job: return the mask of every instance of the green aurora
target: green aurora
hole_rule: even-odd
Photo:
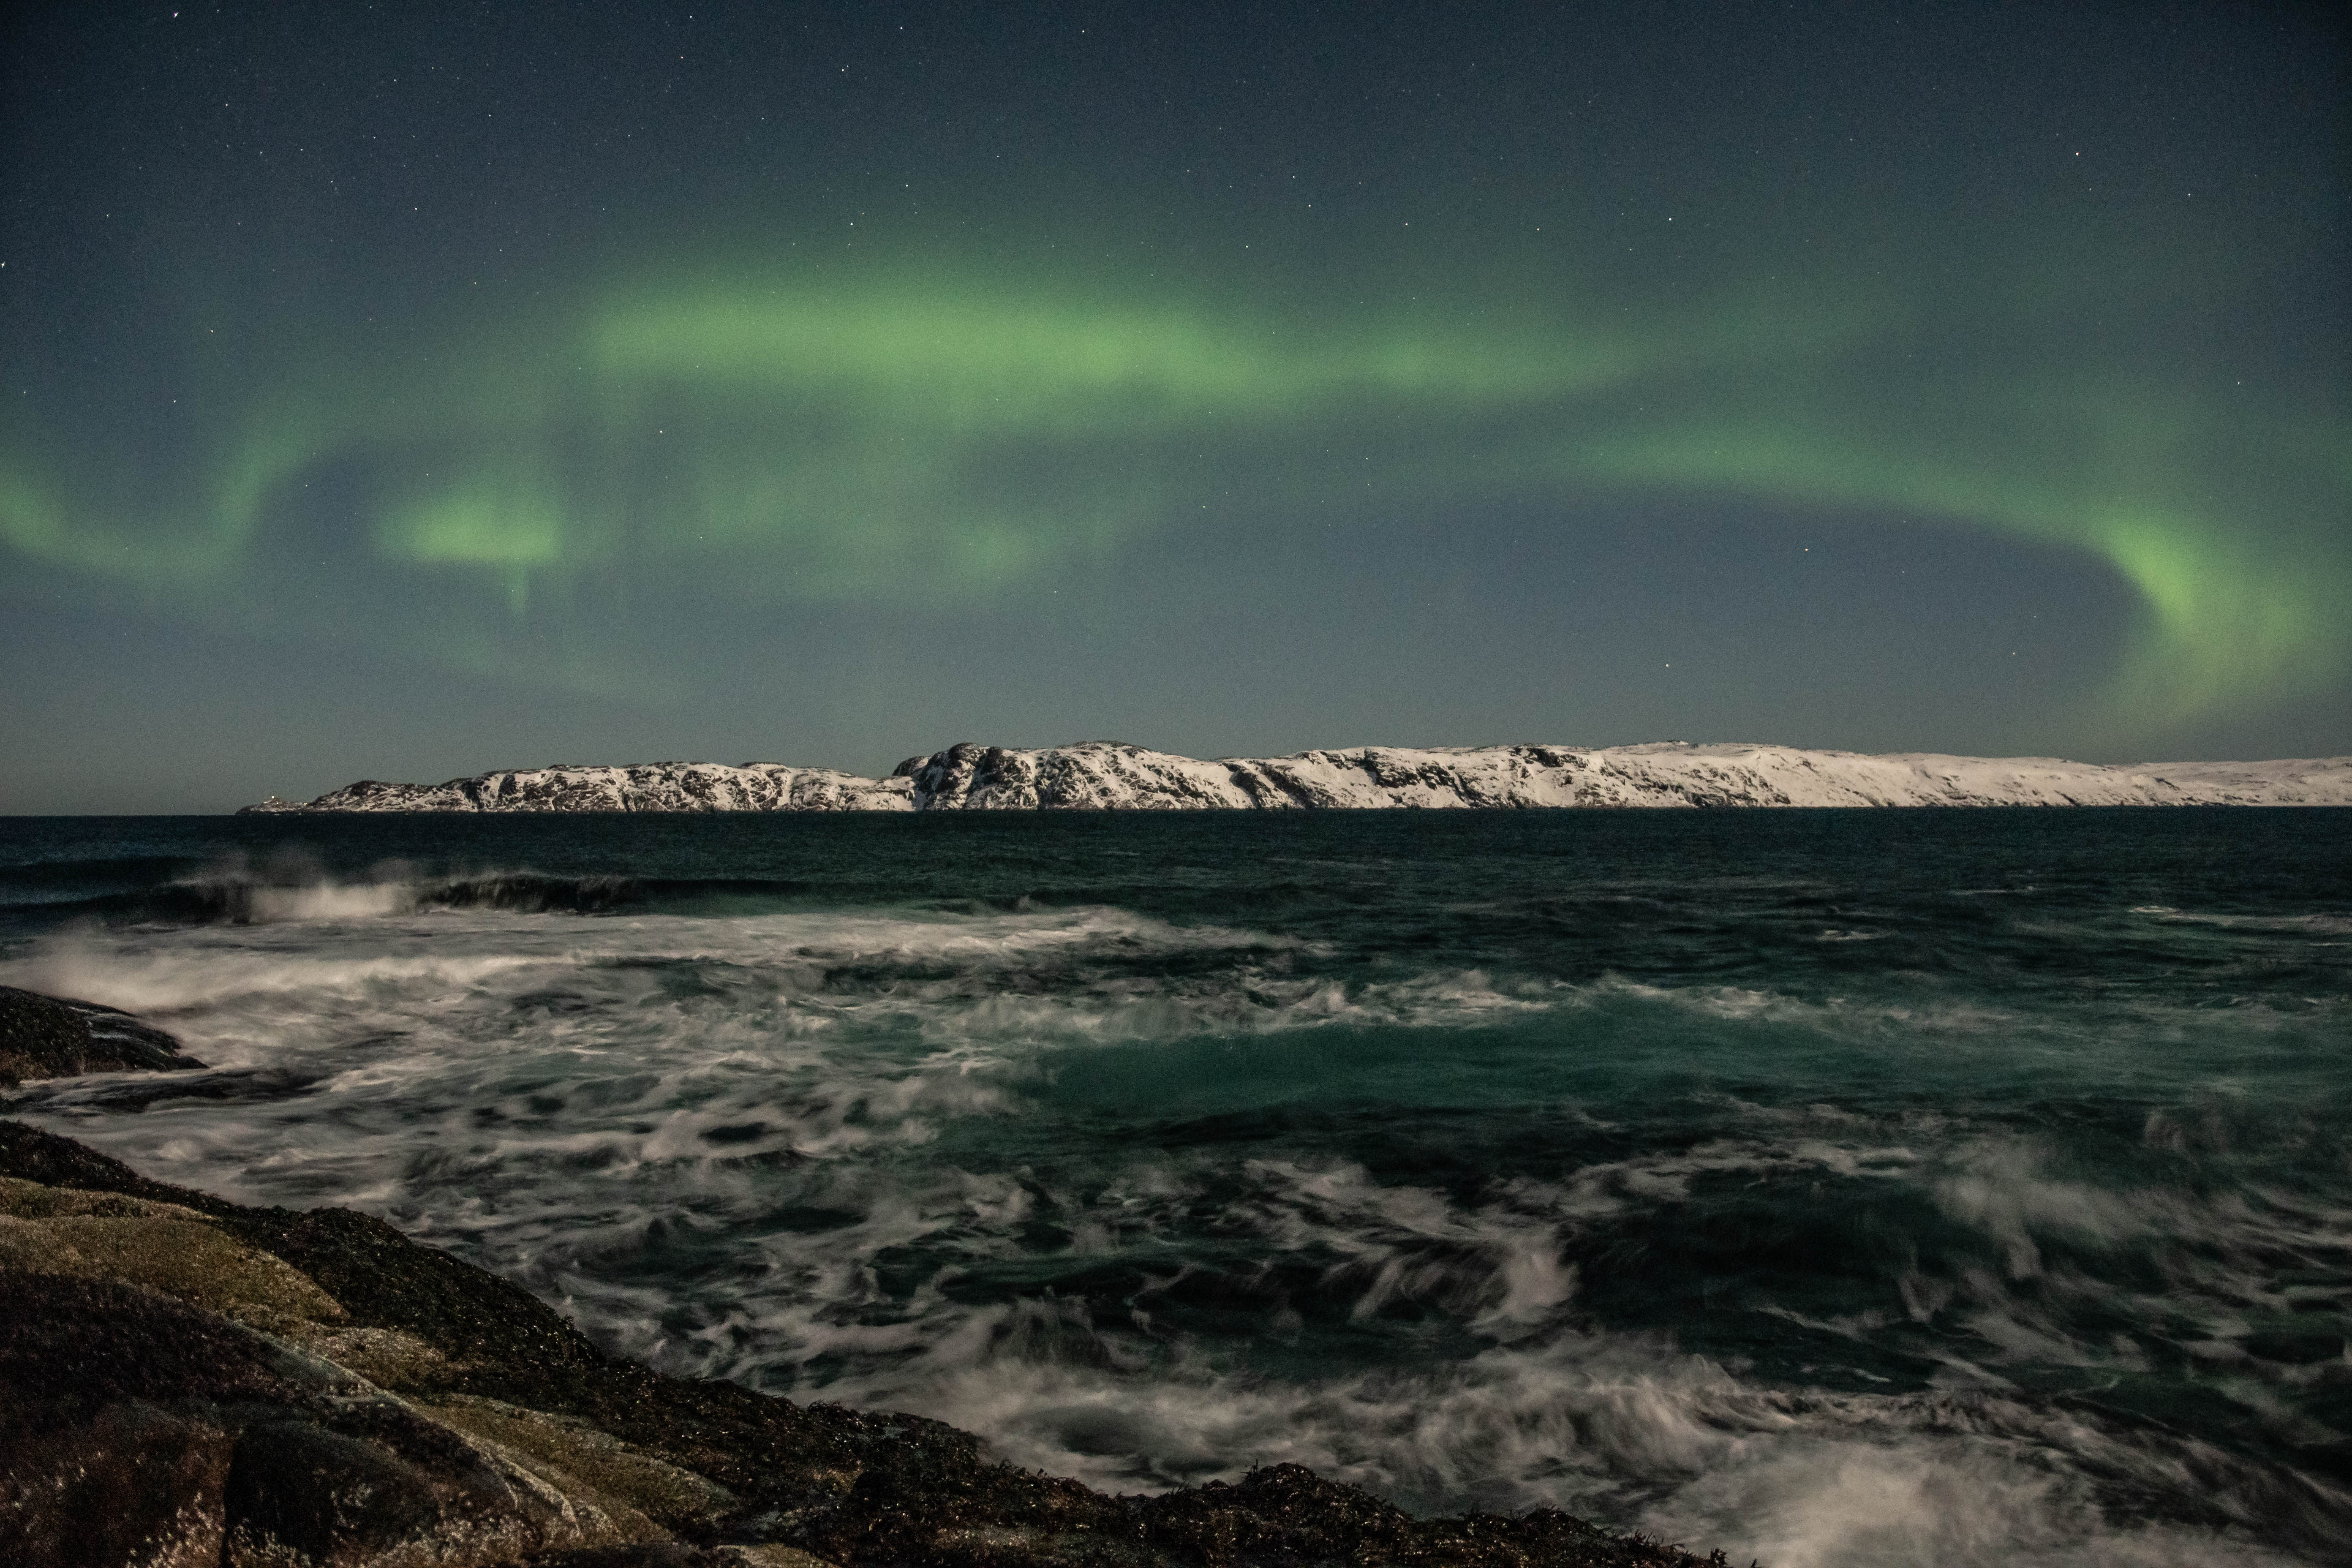
[[[555,758],[760,756],[867,772],[953,738],[1028,745],[1107,736],[1203,755],[1326,745],[1746,739],[1866,751],[2057,752],[2091,761],[2336,754],[2352,737],[2352,272],[2342,7],[1622,5],[1150,8],[756,5],[527,7],[160,6],[83,0],[11,8],[0,31],[0,729],[34,739],[0,761],[0,806],[173,809]]]
[[[2013,289],[1927,309],[1892,290],[1727,289],[1703,305],[1564,309],[1570,283],[1419,290],[1411,306],[1335,308],[1213,279],[1041,281],[933,261],[920,266],[639,268],[635,276],[560,289],[564,305],[412,337],[395,352],[320,340],[248,355],[202,402],[184,458],[137,483],[138,458],[37,427],[21,402],[0,477],[0,538],[21,560],[187,613],[398,639],[460,666],[488,667],[527,628],[554,638],[619,584],[657,583],[754,604],[965,602],[1174,530],[1235,489],[1342,525],[1363,495],[1444,511],[1494,500],[1548,506],[1564,523],[1595,500],[1735,501],[1975,528],[2086,552],[2132,585],[2145,616],[2095,718],[2113,740],[2328,681],[2352,659],[2352,557],[2344,546],[2352,449],[2343,424],[2180,374],[2101,363],[2058,328],[2065,300],[2021,305]],[[348,514],[334,557],[305,566],[306,497],[332,490]],[[613,674],[568,653],[553,673],[592,687]],[[1937,353],[1956,308],[1973,345],[1965,358]]]

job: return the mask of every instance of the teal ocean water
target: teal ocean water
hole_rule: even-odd
[[[1550,1505],[1776,1565],[2325,1563],[2352,1560],[2352,810],[2219,810],[0,820],[0,981],[131,1008],[177,1033],[210,1071],[26,1085],[5,1110],[178,1181],[254,1203],[353,1205],[527,1285],[617,1352],[791,1395],[921,1411],[987,1435],[1005,1458],[1134,1492],[1296,1459],[1423,1510]]]

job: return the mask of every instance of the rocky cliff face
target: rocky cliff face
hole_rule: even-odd
[[[1202,761],[1111,742],[1030,750],[962,744],[906,762],[886,780],[780,765],[680,763],[504,771],[429,786],[361,782],[299,805],[271,799],[247,811],[624,811],[1314,809],[1696,806],[2352,805],[2352,759],[2103,766],[2045,758],[1992,759],[1913,753],[1879,756],[1762,745],[1664,743],[1590,750],[1552,746],[1311,751],[1283,758]]]

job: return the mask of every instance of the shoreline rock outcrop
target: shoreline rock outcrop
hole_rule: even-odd
[[[605,1355],[558,1311],[517,1287],[350,1209],[252,1208],[155,1181],[84,1145],[19,1121],[0,1121],[0,1561],[63,1568],[226,1568],[305,1563],[352,1568],[1326,1568],[1374,1563],[1479,1568],[1717,1568],[1675,1546],[1611,1533],[1557,1511],[1424,1520],[1291,1464],[1159,1496],[1117,1497],[993,1460],[980,1437],[922,1417],[789,1402],[730,1384],[674,1378]]]
[[[0,985],[0,1089],[26,1080],[117,1070],[176,1070],[204,1068],[205,1064],[184,1054],[173,1037],[123,1012],[89,1002],[51,996]]]
[[[299,804],[271,797],[243,814],[428,812],[716,812],[1050,810],[1222,810],[1766,806],[2352,805],[2352,758],[2103,766],[2048,758],[1982,758],[1919,753],[1872,755],[1765,745],[1662,743],[1606,748],[1536,745],[1425,749],[1379,747],[1304,752],[1286,758],[1203,761],[1116,742],[1094,742],[1030,750],[963,743],[904,762],[884,780],[781,764],[677,763],[501,770],[430,786],[363,780]]]

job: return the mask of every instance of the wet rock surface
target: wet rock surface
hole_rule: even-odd
[[[352,1210],[254,1209],[153,1181],[84,1146],[19,1122],[0,1121],[0,1562],[75,1568],[313,1563],[345,1568],[541,1564],[563,1568],[1314,1568],[1394,1563],[1473,1568],[1666,1568],[1702,1562],[1671,1546],[1612,1535],[1559,1512],[1418,1521],[1374,1497],[1288,1464],[1158,1497],[1119,1498],[992,1461],[978,1437],[924,1418],[783,1401],[725,1383],[673,1379],[604,1355],[560,1314],[526,1292]],[[70,1032],[53,1012],[22,1007],[8,1016]]]
[[[0,985],[0,1089],[26,1080],[121,1070],[179,1070],[203,1068],[205,1064],[182,1053],[173,1037],[118,1010],[88,1002],[49,996]]]

